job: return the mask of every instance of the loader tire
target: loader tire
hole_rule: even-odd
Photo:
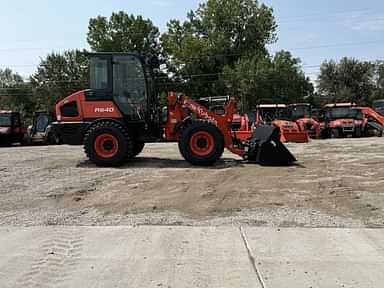
[[[183,130],[179,143],[179,149],[184,159],[193,165],[200,166],[208,166],[213,165],[216,161],[220,159],[224,151],[224,138],[220,130],[215,125],[205,122],[193,122]]]
[[[86,133],[84,139],[84,149],[86,154],[90,161],[101,167],[114,167],[122,165],[127,158],[132,158],[133,152],[133,143],[126,129],[118,123],[110,121],[103,121],[91,126]]]
[[[136,141],[133,142],[133,153],[131,157],[132,158],[133,158],[139,155],[143,150],[145,146],[145,143],[136,140]]]
[[[356,129],[354,134],[354,138],[361,138],[363,134],[362,131],[363,130],[359,127],[357,128]]]
[[[8,147],[12,146],[12,142],[11,137],[12,136],[6,135],[4,136],[3,137],[1,143],[0,141],[0,146],[4,147]]]
[[[338,129],[332,129],[330,132],[330,138],[332,139],[336,139],[340,138],[340,133]]]

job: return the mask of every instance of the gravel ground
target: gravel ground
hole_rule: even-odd
[[[148,144],[140,157],[120,168],[98,168],[86,160],[81,147],[51,146],[0,148],[0,225],[148,225],[238,225],[296,227],[384,227],[384,168],[384,138],[366,138],[313,141],[308,144],[288,144],[289,148],[299,160],[298,165],[290,167],[263,167],[244,163],[228,152],[215,167],[205,168],[192,167],[182,159],[175,144]]]

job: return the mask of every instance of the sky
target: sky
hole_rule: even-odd
[[[98,15],[109,16],[114,12],[122,10],[130,14],[141,15],[152,20],[159,27],[162,32],[166,31],[166,23],[171,19],[185,19],[187,11],[196,9],[202,0],[76,0],[40,0],[28,1],[0,0],[0,69],[8,67],[26,77],[34,72],[41,58],[53,51],[58,52],[68,49],[81,48],[87,48],[86,36],[89,19]],[[320,65],[323,61],[332,59],[337,60],[345,56],[366,60],[384,60],[384,1],[380,0],[324,0],[320,1],[308,0],[263,0],[266,5],[273,7],[278,27],[278,41],[269,47],[271,54],[282,49],[291,51],[294,56],[301,59],[304,71],[313,80],[317,77]]]

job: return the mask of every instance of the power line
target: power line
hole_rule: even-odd
[[[288,18],[283,18],[279,21],[277,22],[283,23],[304,22],[304,21],[308,23],[308,19],[309,17],[311,21],[315,20],[316,22],[320,20],[331,18],[335,20],[339,20],[341,19],[334,16],[349,16],[356,19],[356,18],[368,16],[370,14],[367,12],[376,12],[373,14],[377,15],[377,10],[375,9],[359,9],[357,10],[343,11],[324,14],[320,12],[296,17]],[[356,13],[360,13],[361,14],[356,14]],[[346,19],[342,19],[340,20],[345,20]]]
[[[275,53],[281,50],[293,51],[298,50],[311,50],[324,48],[337,47],[359,46],[364,45],[370,45],[375,44],[384,43],[384,40],[376,40],[372,41],[356,42],[343,43],[325,44],[314,46],[308,46],[288,48],[283,48],[278,50],[274,50]],[[239,56],[247,56],[250,54],[244,53],[228,53],[226,54],[217,54],[213,55],[209,54],[201,54],[197,56],[191,56],[185,59],[199,59],[203,57],[214,58],[224,57]],[[41,66],[46,67],[64,67],[68,65],[64,64],[57,65],[37,64],[38,65],[30,64],[25,64],[21,65],[17,64],[6,64],[1,66],[5,68],[12,67],[37,67]],[[178,62],[183,62],[182,60]]]

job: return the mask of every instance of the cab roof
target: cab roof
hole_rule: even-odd
[[[344,107],[348,108],[349,107],[356,107],[356,104],[354,103],[334,103],[332,104],[328,104],[323,107],[327,108],[331,108]]]
[[[311,104],[307,103],[296,103],[292,104],[287,105],[289,106],[311,106]]]
[[[259,108],[285,108],[288,106],[285,104],[260,104],[255,107]]]

